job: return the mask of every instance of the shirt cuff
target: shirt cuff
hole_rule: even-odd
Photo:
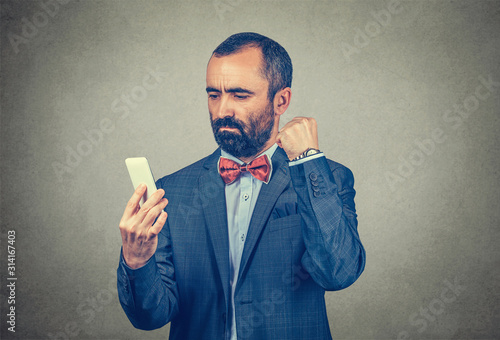
[[[322,152],[316,154],[300,159],[295,161],[291,161],[289,162],[289,166],[291,166],[298,165],[303,163],[320,157],[324,157],[324,153]]]

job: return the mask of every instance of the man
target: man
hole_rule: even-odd
[[[351,285],[364,269],[365,253],[357,232],[357,219],[354,202],[353,176],[349,169],[326,158],[319,150],[316,123],[313,118],[296,117],[279,130],[279,118],[287,110],[291,97],[292,65],[287,52],[275,41],[256,33],[240,33],[227,38],[213,53],[207,67],[206,86],[212,130],[219,147],[213,154],[177,172],[157,181],[158,190],[141,208],[138,203],[146,189],[139,186],[128,203],[120,223],[123,245],[118,274],[119,299],[125,312],[135,327],[147,330],[161,327],[171,321],[170,339],[331,339],[324,298],[325,290],[339,290]]]

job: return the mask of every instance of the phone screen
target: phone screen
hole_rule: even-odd
[[[142,183],[147,184],[147,189],[143,197],[140,202],[140,207],[157,189],[155,183],[155,181],[148,162],[145,157],[138,157],[134,158],[128,158],[125,160],[134,189],[134,190]]]

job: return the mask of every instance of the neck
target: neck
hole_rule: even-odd
[[[247,157],[238,157],[240,160],[247,164],[249,163],[260,155],[264,152],[268,150],[270,148],[275,144],[275,138],[271,137],[264,146],[263,146],[261,150],[254,155]]]
[[[259,155],[267,150],[270,146],[269,147],[265,147],[255,155],[248,157],[237,157],[246,164],[250,163],[253,160]]]

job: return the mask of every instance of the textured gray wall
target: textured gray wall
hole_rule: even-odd
[[[1,1],[1,224],[1,337],[23,339],[65,338],[84,339],[166,339],[169,327],[151,332],[135,331],[121,310],[115,288],[115,274],[121,241],[117,225],[132,188],[124,163],[125,157],[146,155],[157,178],[186,166],[211,152],[216,147],[209,125],[205,88],[205,66],[214,47],[233,32],[254,31],[273,37],[289,51],[295,68],[292,103],[283,121],[298,115],[314,116],[319,123],[320,146],[327,156],[351,167],[356,179],[359,231],[368,255],[366,271],[350,289],[326,294],[330,325],[335,339],[499,339],[499,204],[500,8],[499,1],[405,1],[398,5],[387,1],[246,1],[230,0],[188,1],[68,1],[37,0],[33,1]],[[16,231],[16,334],[7,331],[7,229]]]

